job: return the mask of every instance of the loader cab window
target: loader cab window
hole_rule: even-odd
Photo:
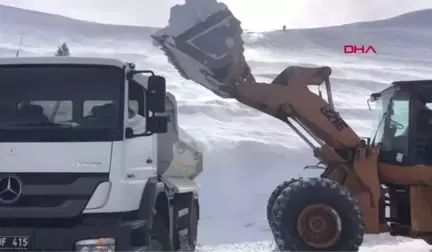
[[[413,144],[413,152],[415,164],[420,165],[432,165],[432,112],[431,108],[432,102],[432,98],[417,95],[417,96],[413,98],[412,105],[412,110],[413,130],[412,135],[414,139]]]
[[[383,114],[381,125],[381,140],[380,161],[387,163],[400,165],[404,164],[408,164],[410,151],[409,146],[410,110],[410,104],[409,95],[406,93],[394,93],[393,97],[383,97],[383,99],[388,98],[388,102],[384,101],[382,102],[388,104],[387,108]]]
[[[372,140],[372,144],[375,145],[381,144],[381,145],[385,144],[385,140],[383,144],[383,138],[385,126],[385,119],[386,119],[388,115],[387,110],[389,106],[391,97],[393,96],[394,90],[395,89],[390,88],[380,93],[381,97],[376,101],[375,100],[375,104],[374,115],[375,113],[373,124],[373,130],[371,135],[370,138]]]
[[[392,112],[388,120],[385,125],[386,125],[385,129],[390,133],[392,144],[391,146],[393,150],[399,150],[404,156],[408,156],[408,132],[410,116],[409,115],[409,100],[403,99],[395,99],[390,103],[392,106]]]

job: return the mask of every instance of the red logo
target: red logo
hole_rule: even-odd
[[[364,54],[368,54],[372,53],[377,54],[377,52],[375,48],[371,45],[344,45],[344,53],[347,54],[357,54],[359,53]]]

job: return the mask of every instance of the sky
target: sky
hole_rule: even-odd
[[[237,18],[242,21],[242,28],[259,31],[280,29],[284,24],[289,28],[305,28],[337,25],[361,21],[383,19],[416,10],[432,8],[432,0],[219,0],[226,3]],[[0,0],[0,4],[67,16],[78,19],[113,24],[164,27],[168,22],[170,6],[185,3],[181,0]]]

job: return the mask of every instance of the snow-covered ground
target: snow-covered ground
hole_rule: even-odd
[[[312,153],[293,131],[277,120],[247,108],[234,101],[220,99],[199,85],[182,79],[160,51],[152,46],[149,36],[156,29],[143,27],[110,26],[68,19],[63,17],[0,6],[0,57],[15,55],[20,37],[25,34],[20,56],[53,55],[60,43],[66,42],[73,55],[115,57],[136,63],[139,68],[151,69],[167,77],[170,92],[177,96],[179,108],[179,122],[184,130],[200,140],[205,149],[205,170],[199,179],[202,189],[200,196],[202,218],[199,228],[199,242],[201,251],[272,251],[271,234],[265,218],[265,209],[267,198],[276,185],[283,180],[296,175],[304,165],[315,163]],[[365,136],[369,136],[372,114],[367,107],[366,101],[370,93],[383,89],[392,81],[397,80],[432,78],[432,51],[430,47],[432,40],[432,10],[384,21],[343,26],[339,27],[264,33],[248,33],[243,36],[246,42],[246,56],[256,76],[263,81],[270,80],[288,65],[299,64],[329,65],[333,68],[333,86],[335,103],[342,115],[356,131]],[[367,236],[362,251],[407,250],[428,251],[429,247],[423,241],[381,236]],[[379,54],[343,55],[343,44],[373,45]]]
[[[403,252],[407,251],[420,252],[430,252],[430,247],[426,245],[423,241],[397,237],[389,237],[388,235],[382,234],[383,235],[372,236],[366,237],[362,247],[360,248],[360,252],[385,252],[389,251],[396,252]],[[231,244],[215,245],[208,245],[202,246],[197,250],[200,252],[228,252],[271,252],[276,251],[273,242],[265,241],[260,241],[258,242],[247,242]]]

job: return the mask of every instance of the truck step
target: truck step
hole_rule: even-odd
[[[132,248],[131,248],[127,251],[130,252],[146,252],[148,251],[148,247],[134,247]]]
[[[122,222],[120,226],[125,227],[130,227],[135,230],[136,229],[137,229],[146,225],[147,225],[148,221],[146,220],[133,220],[131,221],[126,221]]]

